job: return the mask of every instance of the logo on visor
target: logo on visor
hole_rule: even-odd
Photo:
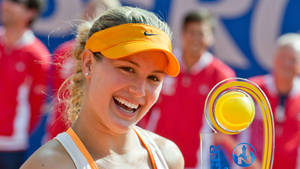
[[[146,30],[144,33],[145,36],[155,36],[160,34],[158,34],[147,33],[147,32]]]

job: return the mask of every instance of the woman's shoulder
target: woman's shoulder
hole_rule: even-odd
[[[58,168],[70,169],[74,169],[76,168],[71,158],[65,150],[64,148],[57,140],[53,139],[54,140],[51,140],[41,147],[30,156],[25,162],[22,166],[21,169],[33,169],[31,168],[40,169],[51,169],[55,168],[60,169]]]
[[[166,161],[169,168],[172,169],[183,169],[184,167],[184,159],[182,154],[180,150],[176,144],[172,141],[156,134],[150,131],[142,129],[143,131],[148,133],[148,134],[154,141],[162,153]]]

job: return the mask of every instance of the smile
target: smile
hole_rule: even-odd
[[[141,106],[138,104],[131,103],[121,98],[117,97],[113,97],[113,99],[116,105],[118,105],[124,112],[129,113],[133,113]]]

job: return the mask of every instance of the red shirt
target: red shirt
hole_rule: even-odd
[[[25,150],[27,147],[29,134],[34,128],[41,116],[42,105],[43,105],[46,94],[46,75],[49,67],[50,59],[50,55],[47,49],[33,34],[30,30],[26,31],[13,47],[9,47],[3,42],[4,34],[4,30],[0,30],[0,77],[3,79],[0,84],[0,109],[1,107],[0,116],[0,151],[6,151]]]
[[[230,77],[234,77],[235,75],[231,69],[209,53],[205,53],[200,59],[192,68],[190,72],[186,72],[183,66],[181,73],[175,78],[168,77],[165,79],[163,88],[159,100],[152,110],[152,112],[149,112],[140,124],[147,129],[151,130],[158,134],[167,138],[173,141],[178,145],[184,156],[186,167],[196,167],[198,160],[197,153],[199,150],[200,139],[199,134],[203,128],[204,114],[203,110],[206,97],[212,87],[220,81]]]
[[[280,104],[280,96],[277,91],[272,75],[266,75],[264,76],[259,76],[251,78],[250,80],[258,84],[265,93],[270,103],[274,118],[275,128],[275,153],[274,158],[273,169],[293,169],[300,168],[300,158],[299,154],[300,150],[300,79],[294,80],[293,88],[290,93],[286,97],[283,103],[285,104]],[[256,133],[252,133],[252,135],[256,135]],[[298,159],[298,164],[296,163]]]
[[[66,42],[62,44],[54,51],[53,56],[54,63],[53,66],[52,78],[54,95],[55,96],[54,101],[53,111],[49,114],[48,120],[46,128],[46,140],[52,139],[53,138],[58,134],[65,131],[68,128],[67,121],[66,107],[63,103],[59,103],[57,97],[57,92],[62,84],[72,73],[74,68],[75,62],[73,58],[72,57],[73,48],[75,44],[75,40],[71,40]]]

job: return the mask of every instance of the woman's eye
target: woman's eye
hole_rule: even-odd
[[[133,68],[129,67],[119,67],[121,70],[132,73],[135,73],[135,70]]]
[[[155,82],[160,82],[160,79],[156,76],[152,75],[148,77],[149,79]]]

